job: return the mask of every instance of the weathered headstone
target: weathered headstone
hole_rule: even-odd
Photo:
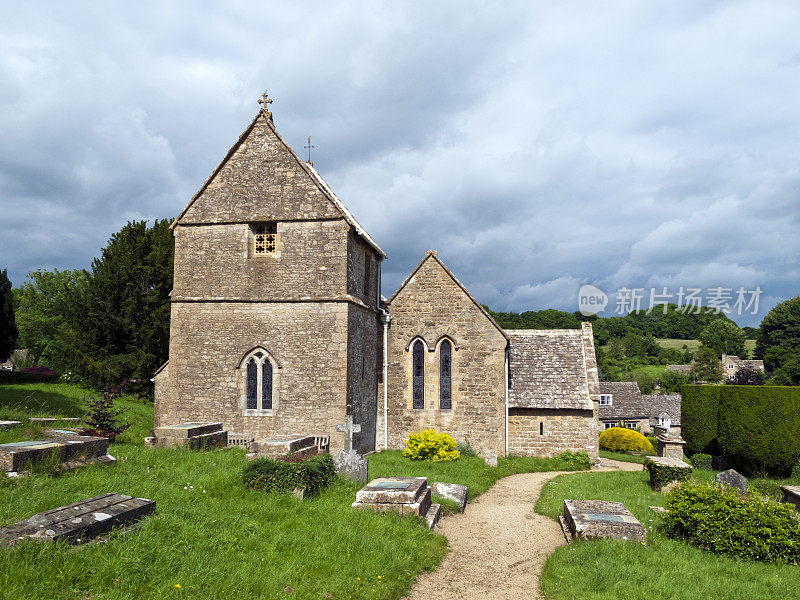
[[[794,505],[797,510],[800,511],[800,486],[780,486],[783,493],[782,502],[786,503],[790,503]]]
[[[112,493],[108,493],[37,514],[25,520],[0,529],[0,544],[12,545],[21,540],[28,539],[51,541],[62,539],[72,543],[85,542],[118,526],[126,526],[136,522],[155,511],[155,501]]]
[[[484,457],[485,464],[488,466],[493,467],[497,467],[498,463],[498,458],[496,454],[489,454]]]
[[[0,429],[10,429],[18,426],[21,425],[21,421],[7,420],[0,420]]]
[[[155,441],[154,445],[158,447],[178,447],[187,446],[191,449],[201,449],[211,447],[227,447],[227,431],[223,430],[222,422],[191,422],[154,428],[152,432]]]
[[[5,471],[9,477],[18,477],[26,474],[34,464],[52,460],[62,466],[65,470],[88,464],[105,464],[112,463],[116,460],[108,454],[109,442],[107,438],[80,435],[68,430],[45,430],[45,434],[49,435],[49,439],[32,440],[0,444],[0,470]]]
[[[616,502],[589,500],[581,501],[565,500],[563,515],[559,519],[568,542],[577,538],[586,539],[608,539],[631,540],[646,543],[646,531],[644,527],[622,503]]]
[[[428,485],[426,477],[389,477],[372,480],[356,494],[356,501],[351,505],[355,508],[364,508],[382,512],[394,511],[403,514],[415,514],[425,518],[430,528],[434,527],[440,516],[441,512],[440,505],[431,503],[431,489]]]
[[[467,486],[456,484],[437,482],[435,482],[431,485],[432,493],[443,498],[455,501],[460,506],[460,512],[464,513],[467,502]]]
[[[353,415],[347,415],[345,423],[336,426],[336,430],[344,434],[344,450],[337,452],[333,457],[336,472],[345,476],[355,481],[364,482],[369,481],[368,466],[368,460],[364,458],[353,449],[353,434],[361,432],[361,425],[353,422]]]
[[[732,468],[717,474],[715,478],[715,482],[724,486],[736,488],[743,496],[746,493],[748,485],[745,477]]]

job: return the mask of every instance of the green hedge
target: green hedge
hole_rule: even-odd
[[[686,443],[685,452],[690,455],[697,453],[718,454],[717,440],[718,422],[719,393],[722,388],[721,386],[696,385],[684,385],[682,389],[681,424],[681,434]]]
[[[794,506],[770,500],[762,500],[758,494],[750,494],[743,500],[734,488],[720,488],[711,484],[699,485],[687,482],[667,496],[665,507],[669,512],[663,516],[664,528],[669,537],[688,541],[692,545],[711,552],[755,561],[782,563],[796,565],[800,562],[800,523],[794,517]]]
[[[726,386],[720,395],[718,441],[721,453],[736,468],[745,472],[754,473],[762,472],[787,474],[800,457],[800,387],[754,386]]]
[[[683,387],[682,408],[682,435],[687,442],[686,449],[688,454],[705,453],[723,455],[731,467],[749,474],[764,472],[783,475],[787,474],[800,458],[800,438],[797,434],[800,429],[800,387],[776,386],[701,386],[689,385]]]
[[[703,453],[696,453],[691,457],[690,461],[693,466],[698,469],[709,470],[713,470],[713,458],[711,455]]]
[[[335,474],[334,463],[330,454],[322,453],[311,457],[300,462],[293,463],[273,460],[266,458],[257,459],[250,462],[243,468],[243,482],[246,487],[263,491],[291,491],[298,488],[305,489],[308,494],[317,493],[331,482]]]

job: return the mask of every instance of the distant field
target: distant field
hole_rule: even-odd
[[[666,365],[648,365],[636,368],[630,371],[629,374],[635,377],[636,375],[641,373],[645,373],[649,375],[655,379],[658,379],[664,372],[666,368]]]
[[[658,343],[665,348],[672,348],[678,350],[682,350],[685,344],[689,350],[697,350],[700,346],[699,340],[666,339],[657,339]],[[745,340],[745,346],[751,356],[755,347],[756,340]]]

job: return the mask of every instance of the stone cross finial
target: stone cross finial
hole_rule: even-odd
[[[263,92],[262,97],[257,102],[262,105],[262,109],[269,114],[269,105],[274,101],[268,96],[267,92]]]
[[[345,434],[345,452],[349,453],[353,448],[353,433],[361,433],[361,425],[353,422],[353,418],[352,415],[347,415],[346,422],[343,424],[336,425],[336,430]]]

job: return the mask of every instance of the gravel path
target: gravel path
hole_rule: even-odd
[[[468,504],[465,514],[447,516],[441,520],[438,529],[448,539],[450,551],[441,564],[434,572],[421,575],[408,596],[411,600],[489,599],[493,600],[518,599],[532,600],[541,598],[539,580],[546,557],[558,547],[567,544],[557,521],[534,513],[534,506],[544,484],[562,471],[513,475],[502,479],[474,502]],[[643,465],[601,459],[600,468],[592,471],[641,470]]]

